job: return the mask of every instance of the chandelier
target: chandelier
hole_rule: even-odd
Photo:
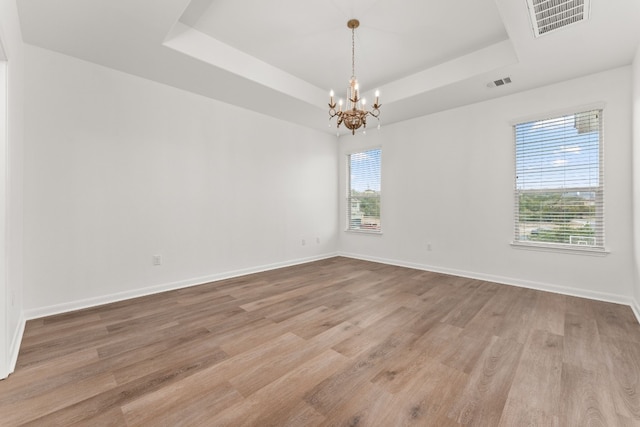
[[[366,128],[368,115],[378,119],[378,129],[379,127],[379,116],[381,104],[379,104],[379,91],[375,92],[375,101],[372,107],[371,111],[366,110],[366,100],[360,97],[359,85],[355,73],[355,29],[359,27],[360,22],[356,19],[352,19],[347,22],[348,27],[352,32],[352,75],[347,89],[346,104],[343,111],[343,99],[339,100],[337,110],[334,98],[334,93],[332,89],[330,93],[329,112],[330,120],[337,116],[337,129],[342,124],[355,135],[355,131],[361,127]]]

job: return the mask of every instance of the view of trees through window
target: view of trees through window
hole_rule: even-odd
[[[519,193],[519,209],[520,231],[531,241],[571,244],[577,244],[593,246],[595,242],[595,230],[592,225],[595,220],[595,192],[571,193],[542,192],[544,193]]]

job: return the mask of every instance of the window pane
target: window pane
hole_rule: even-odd
[[[594,110],[543,120],[515,125],[516,206],[515,240],[534,244],[583,246],[604,248],[602,148],[601,133],[601,110]]]
[[[349,183],[347,200],[348,230],[356,230],[377,232],[381,231],[380,216],[381,164],[381,149],[375,149],[362,152],[355,153],[348,155],[349,175]]]

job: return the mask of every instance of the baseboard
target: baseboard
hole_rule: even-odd
[[[201,277],[197,277],[175,282],[163,284],[117,293],[59,304],[49,306],[26,310],[24,314],[25,319],[29,320],[88,308],[124,300],[179,289],[232,278],[240,276],[272,270],[330,258],[337,256],[337,252],[316,256],[292,260],[215,274]]]
[[[631,307],[639,323],[640,323],[640,304],[637,299],[633,299],[630,304]]]
[[[397,266],[404,267],[469,278],[525,288],[549,292],[607,302],[609,302],[631,306],[640,324],[640,319],[638,307],[631,298],[618,295],[561,286],[546,283],[524,280],[513,278],[454,269],[450,269],[415,263],[383,258],[364,256],[358,254],[346,253],[339,253],[339,256]]]
[[[16,366],[22,340],[25,328],[26,322],[25,314],[21,314],[19,319],[18,324],[13,336],[9,350],[9,374],[13,373]]]
[[[113,294],[28,310],[25,310],[12,341],[11,352],[11,373],[15,367],[26,320],[64,313],[143,296],[223,280],[240,276],[272,270],[340,256],[385,264],[441,273],[532,289],[621,304],[629,305],[640,324],[640,305],[638,301],[618,295],[598,292],[537,282],[454,269],[450,269],[404,261],[340,252],[276,263],[200,277]]]
[[[13,332],[13,336],[10,344],[7,349],[8,363],[6,366],[2,366],[0,370],[0,380],[3,380],[9,377],[15,370],[19,353],[26,322],[24,315],[21,314],[16,327]]]

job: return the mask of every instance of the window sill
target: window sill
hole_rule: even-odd
[[[511,246],[516,249],[550,252],[562,253],[593,256],[606,256],[611,252],[606,249],[589,247],[580,247],[575,245],[549,244],[548,245],[542,244],[536,244],[513,241],[511,242]]]
[[[353,234],[366,235],[380,236],[383,234],[382,231],[366,230],[361,230],[345,229],[344,231],[347,233]]]

